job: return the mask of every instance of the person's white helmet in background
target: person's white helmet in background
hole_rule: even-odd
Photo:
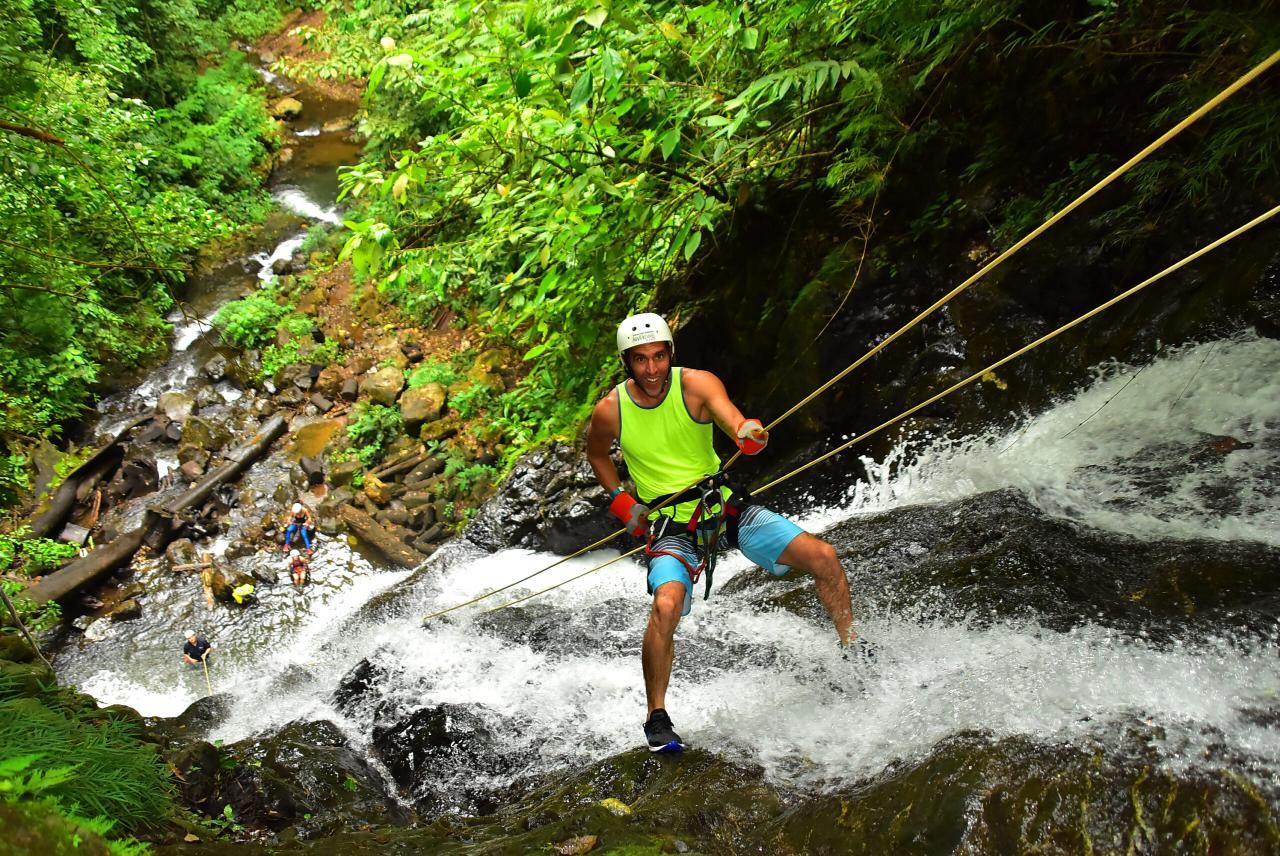
[[[655,313],[642,313],[626,318],[619,326],[617,332],[617,347],[619,356],[626,365],[625,352],[632,347],[652,342],[665,341],[668,345],[671,357],[674,361],[674,339],[668,324],[661,316]]]
[[[302,503],[295,503],[292,507],[292,513],[296,514],[301,512],[303,509]]]

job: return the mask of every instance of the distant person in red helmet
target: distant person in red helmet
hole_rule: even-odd
[[[729,398],[723,383],[711,372],[673,366],[674,342],[669,326],[661,316],[647,312],[625,319],[617,330],[617,349],[628,376],[594,407],[588,434],[587,455],[598,481],[611,497],[610,510],[634,536],[648,538],[648,588],[654,599],[641,650],[648,709],[644,730],[651,752],[677,751],[685,747],[665,709],[665,695],[673,666],[675,626],[691,607],[693,582],[706,571],[708,592],[716,554],[727,541],[765,569],[780,576],[793,567],[813,575],[820,600],[834,623],[841,645],[846,646],[858,638],[852,627],[852,606],[845,572],[833,547],[787,519],[708,478],[722,468],[712,445],[714,424],[726,432],[745,455],[759,454],[770,439],[759,420],[745,418]],[[639,497],[626,493],[609,451],[617,440]]]

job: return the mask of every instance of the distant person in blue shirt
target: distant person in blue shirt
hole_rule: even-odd
[[[199,665],[206,660],[213,647],[206,638],[198,636],[194,630],[185,630],[186,641],[183,647],[182,659],[185,664],[194,666]]]

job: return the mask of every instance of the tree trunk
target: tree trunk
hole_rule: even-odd
[[[407,545],[386,532],[380,524],[365,512],[350,505],[342,505],[339,510],[339,515],[355,535],[366,542],[394,564],[407,568],[415,568],[428,558]]]
[[[119,442],[131,429],[150,418],[154,414],[144,414],[132,420],[109,442],[71,473],[67,477],[48,500],[46,507],[35,515],[28,524],[30,531],[28,537],[34,538],[56,536],[75,504],[77,492],[82,484],[99,479],[111,468],[118,465],[124,454]]]
[[[173,521],[181,511],[202,501],[219,485],[234,478],[265,452],[275,440],[285,432],[286,424],[283,415],[275,415],[264,424],[249,443],[228,455],[229,461],[207,476],[198,484],[166,505],[149,507],[142,525],[46,577],[26,590],[26,596],[37,602],[62,599],[86,584],[125,564],[145,542],[157,550],[167,542],[175,528]]]

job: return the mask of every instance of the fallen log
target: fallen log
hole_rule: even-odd
[[[424,562],[427,557],[388,533],[377,521],[364,511],[345,503],[339,509],[339,515],[353,533],[372,547],[394,564],[407,568],[415,568]]]
[[[130,430],[153,416],[147,413],[138,416],[129,422],[107,443],[67,476],[50,497],[42,510],[37,512],[28,524],[30,538],[48,537],[53,532],[60,531],[77,500],[77,494],[81,486],[91,481],[95,482],[103,477],[108,470],[119,464],[124,454],[119,442]]]
[[[37,602],[62,599],[86,584],[125,564],[145,542],[155,549],[163,546],[181,525],[178,516],[185,509],[202,502],[219,485],[234,478],[267,450],[273,442],[285,432],[287,426],[283,415],[278,414],[267,421],[248,443],[228,455],[228,462],[208,475],[198,484],[165,505],[149,507],[141,526],[92,551],[86,556],[45,577],[27,589],[25,595]]]

